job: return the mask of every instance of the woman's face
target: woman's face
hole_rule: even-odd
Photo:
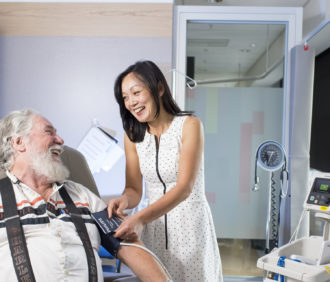
[[[122,95],[126,109],[131,112],[132,115],[140,122],[150,122],[154,120],[156,112],[156,107],[155,102],[148,87],[140,80],[136,76],[134,73],[130,73],[126,75],[122,81]]]

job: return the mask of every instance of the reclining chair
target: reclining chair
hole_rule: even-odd
[[[69,179],[76,182],[81,184],[88,188],[95,194],[100,197],[95,181],[91,172],[89,168],[86,160],[82,154],[77,150],[67,146],[64,146],[64,150],[61,156],[63,162],[69,170],[70,174]],[[102,268],[103,268],[104,282],[112,281],[117,282],[117,281],[128,282],[136,282],[140,281],[130,270],[126,272],[121,272],[121,263],[119,259],[116,260],[115,267],[112,262],[112,264],[105,264],[110,260],[114,260],[115,258],[106,250],[101,246],[99,253],[103,263]]]

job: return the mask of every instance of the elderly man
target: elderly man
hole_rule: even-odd
[[[97,252],[100,245],[100,236],[98,230],[91,217],[91,213],[103,210],[107,207],[99,198],[86,188],[77,183],[66,180],[69,174],[68,170],[61,162],[60,155],[62,151],[63,139],[57,135],[55,128],[48,120],[32,110],[13,111],[0,121],[0,165],[6,172],[8,178],[1,181],[0,186],[6,181],[8,188],[2,190],[0,205],[0,255],[1,259],[0,270],[0,281],[7,281],[103,281],[101,262]],[[114,244],[114,253],[135,272],[138,277],[144,281],[166,281],[166,275],[152,256],[143,250],[133,247],[121,246]],[[6,208],[11,197],[14,201],[14,209]],[[70,200],[77,212],[70,210]],[[17,223],[17,227],[13,222],[18,218]],[[7,192],[13,191],[12,196]],[[77,217],[76,212],[82,214]],[[20,234],[19,229],[23,230]]]

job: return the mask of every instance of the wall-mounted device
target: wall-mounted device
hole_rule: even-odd
[[[252,187],[252,191],[257,192],[260,188],[260,181],[258,175],[258,166],[263,169],[271,173],[271,176],[269,186],[269,193],[268,206],[266,226],[266,238],[265,251],[267,254],[270,250],[270,239],[274,243],[274,247],[278,247],[278,235],[280,211],[280,200],[278,196],[276,182],[274,179],[274,172],[281,170],[280,175],[281,182],[280,189],[280,194],[281,198],[285,197],[287,193],[287,188],[286,182],[284,185],[284,180],[288,180],[288,175],[286,157],[285,152],[283,148],[279,143],[272,141],[266,141],[259,146],[256,152],[255,163],[255,169],[254,184]]]
[[[257,167],[259,166],[264,169],[268,171],[273,172],[281,169],[281,179],[283,179],[285,173],[288,180],[288,173],[287,169],[286,156],[283,147],[279,143],[272,141],[266,141],[259,146],[256,153],[255,164],[255,182],[252,188],[252,191],[256,191],[259,190],[259,178],[257,175]]]

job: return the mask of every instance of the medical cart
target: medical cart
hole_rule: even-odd
[[[329,234],[330,210],[330,178],[322,178],[316,177],[304,204],[304,211],[300,219],[295,233],[297,234],[303,217],[306,212],[315,212],[315,217],[324,221],[323,236],[313,236],[297,239],[285,245],[258,259],[257,263],[257,267],[265,270],[265,274],[264,281],[271,282],[277,281],[286,282],[304,281],[309,282],[319,282],[330,281],[330,238]]]

